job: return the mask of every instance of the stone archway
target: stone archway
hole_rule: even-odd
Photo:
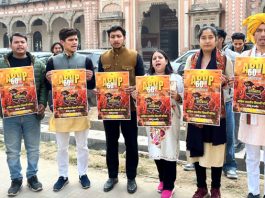
[[[33,51],[49,51],[50,45],[49,47],[50,42],[48,37],[47,36],[43,36],[41,35],[46,35],[48,26],[43,19],[39,18],[37,18],[33,21],[31,21],[30,28],[31,32],[33,36],[32,40],[33,45],[32,47]],[[39,37],[40,35],[40,39],[39,41]],[[35,39],[34,37],[35,35]]]
[[[59,17],[57,18],[52,21],[51,28],[53,30],[53,34],[52,43],[60,41],[59,40],[59,32],[62,28],[69,27],[69,24],[66,19],[62,18],[63,17]]]
[[[27,29],[26,25],[23,21],[19,20],[18,20],[14,22],[11,27],[11,31],[12,33],[17,32],[19,32],[25,34],[27,33]]]
[[[151,54],[153,50],[159,48],[165,51],[171,60],[175,59],[178,54],[178,19],[176,16],[176,9],[170,9],[166,3],[161,3],[159,4],[155,4],[151,5],[151,6],[147,12],[143,12],[143,17],[141,31],[141,40],[142,52],[144,61],[149,61]]]

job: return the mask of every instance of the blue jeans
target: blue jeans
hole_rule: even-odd
[[[232,101],[228,101],[230,102],[226,102],[225,106],[226,110],[226,132],[227,136],[226,149],[226,154],[225,163],[223,167],[223,170],[226,171],[231,170],[235,170],[237,169],[237,165],[235,159],[234,140],[234,131],[235,127],[234,114],[232,111]]]
[[[40,133],[40,121],[35,114],[27,115],[15,117],[7,118],[3,119],[4,136],[5,148],[6,146],[7,161],[11,177],[11,180],[18,179],[22,179],[20,158],[22,137],[24,139],[24,143],[27,155],[27,168],[26,177],[29,178],[37,174],[38,169],[37,164],[38,166],[39,155]]]

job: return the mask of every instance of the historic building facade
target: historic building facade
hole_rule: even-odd
[[[127,30],[126,43],[128,47],[137,49],[147,62],[153,49],[158,48],[165,50],[172,59],[189,49],[198,47],[198,42],[196,36],[200,28],[206,25],[221,27],[228,33],[227,40],[230,40],[231,34],[236,31],[245,32],[245,29],[241,25],[244,18],[251,14],[264,11],[265,1],[259,0],[4,0],[0,1],[0,47],[8,47],[8,38],[13,32],[20,32],[25,33],[29,39],[30,50],[35,51],[49,51],[51,44],[59,40],[58,35],[59,30],[64,27],[73,27],[79,29],[80,49],[93,48],[109,48],[108,38],[106,30],[113,25],[121,25]]]

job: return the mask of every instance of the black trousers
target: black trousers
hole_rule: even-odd
[[[196,162],[195,164],[194,162],[196,174],[197,180],[197,187],[200,188],[207,188],[206,179],[206,168],[199,165],[199,162]],[[222,168],[224,167],[211,167],[211,177],[212,181],[211,184],[211,188],[220,188],[221,184],[221,180]]]
[[[174,183],[176,179],[176,161],[167,161],[162,159],[160,160],[154,160],[156,164],[158,170],[159,176],[160,183],[161,182],[163,182],[163,190],[173,190],[174,188]]]
[[[126,174],[128,179],[134,179],[136,176],[139,157],[138,156],[138,141],[137,143],[138,130],[136,118],[136,112],[131,112],[131,120],[104,120],[103,122],[105,130],[106,140],[106,147],[107,151],[106,155],[106,159],[108,170],[109,178],[117,178],[118,176],[119,163],[118,150],[118,140],[120,136],[120,127],[125,141],[126,151]]]

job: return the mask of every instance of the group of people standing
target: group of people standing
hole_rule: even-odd
[[[232,111],[233,65],[234,57],[243,50],[238,51],[236,47],[221,52],[217,44],[219,40],[223,45],[223,41],[215,28],[210,26],[205,26],[199,31],[198,38],[200,50],[187,59],[185,69],[213,69],[222,71],[222,106],[220,126],[213,126],[197,124],[188,124],[187,133],[187,145],[188,161],[194,165],[197,179],[197,189],[192,198],[220,198],[221,176],[223,170],[226,176],[237,178],[234,151],[234,137],[235,125],[239,127],[239,139],[246,144],[246,159],[248,178],[248,198],[255,198],[260,197],[259,180],[260,146],[265,146],[264,138],[262,138],[262,129],[265,125],[265,115],[253,115],[249,114],[241,116],[240,125],[235,123]],[[99,62],[98,72],[128,71],[130,84],[126,91],[131,97],[131,120],[103,120],[106,137],[106,161],[108,169],[108,179],[104,185],[103,190],[107,192],[113,189],[118,182],[119,163],[118,150],[118,141],[120,134],[120,128],[125,140],[126,150],[126,163],[127,189],[128,193],[135,193],[137,189],[136,177],[139,157],[137,140],[138,132],[135,102],[137,95],[135,87],[136,76],[151,75],[170,75],[170,81],[176,82],[176,86],[171,89],[172,127],[146,127],[150,158],[154,160],[158,170],[159,180],[157,191],[161,193],[161,198],[169,198],[173,196],[177,172],[176,167],[179,151],[179,137],[181,113],[181,105],[183,98],[183,80],[181,76],[173,73],[169,58],[163,50],[155,50],[150,57],[150,68],[146,74],[141,56],[135,51],[125,47],[126,30],[119,26],[113,26],[107,31],[109,40],[112,48],[101,55]],[[12,50],[0,63],[0,68],[32,66],[34,71],[38,102],[38,113],[3,119],[4,135],[8,165],[12,182],[8,192],[8,196],[16,196],[21,188],[23,179],[20,162],[21,142],[23,137],[27,155],[28,165],[26,174],[28,187],[34,191],[42,191],[42,185],[37,176],[39,155],[40,131],[40,121],[43,117],[52,83],[51,79],[52,70],[69,69],[86,69],[87,89],[95,89],[95,74],[92,62],[88,57],[76,53],[78,45],[77,30],[70,28],[63,28],[59,33],[60,42],[53,45],[52,50],[54,54],[48,61],[46,66],[41,62],[35,59],[27,50],[27,37],[19,33],[13,34],[10,38],[10,46]],[[68,176],[69,159],[68,152],[70,132],[74,132],[77,150],[77,166],[81,187],[87,190],[91,185],[87,175],[88,157],[87,137],[90,125],[89,117],[81,117],[62,119],[57,119],[52,116],[49,123],[49,130],[56,132],[57,152],[57,159],[59,176],[53,187],[55,193],[61,190],[69,183]],[[265,56],[265,14],[259,14],[248,17],[244,22],[247,27],[247,38],[255,44],[253,48],[242,53],[244,56],[259,57]],[[211,168],[211,189],[209,194],[206,181],[206,168]],[[159,136],[158,141],[154,141],[154,133]],[[238,40],[238,34],[233,40]],[[52,111],[52,101],[49,105]],[[57,50],[63,52],[57,54]]]

